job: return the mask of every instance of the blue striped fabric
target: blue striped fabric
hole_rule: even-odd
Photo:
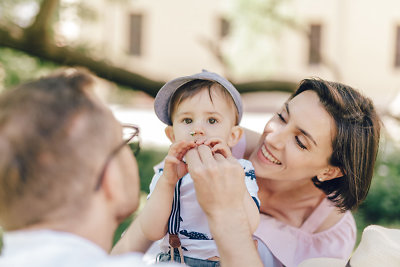
[[[171,234],[178,235],[180,226],[180,187],[182,182],[181,178],[177,183],[175,187],[174,197],[172,205],[171,213],[169,218],[168,227],[168,233]]]

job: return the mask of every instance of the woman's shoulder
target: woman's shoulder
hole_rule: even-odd
[[[307,258],[327,256],[337,258],[346,259],[351,253],[354,247],[356,238],[356,228],[354,219],[350,211],[340,214],[336,210],[331,212],[315,231],[310,231],[304,227],[297,228],[283,223],[267,215],[261,215],[260,225],[255,234],[271,251],[279,260],[289,266],[297,266],[298,263]]]
[[[350,226],[354,226],[355,230],[355,224],[354,219],[350,211],[342,212],[336,206],[335,208],[334,203],[326,198],[325,197],[304,222],[300,229],[311,234],[315,233],[319,233],[330,229],[332,230],[338,225],[345,223]]]
[[[350,211],[342,212],[335,208],[325,210],[326,214],[322,214],[321,210],[326,208],[320,206],[304,223],[301,227],[296,227],[285,223],[269,215],[262,214],[261,219],[260,226],[257,230],[256,235],[258,234],[262,236],[267,235],[269,231],[285,232],[291,235],[298,236],[296,237],[302,236],[303,239],[309,239],[325,237],[330,238],[334,235],[347,236],[351,239],[355,240],[356,226],[354,218]]]
[[[315,233],[326,231],[332,228],[337,225],[345,222],[345,221],[349,221],[350,223],[349,225],[353,224],[352,222],[354,221],[353,217],[350,212],[343,212],[338,209],[333,209],[328,215],[324,221],[319,225],[314,232]],[[355,228],[355,224],[354,222],[354,226]],[[343,222],[342,221],[343,218]]]

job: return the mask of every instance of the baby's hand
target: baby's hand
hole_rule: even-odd
[[[163,174],[164,179],[171,185],[175,185],[179,179],[185,175],[188,172],[186,164],[182,160],[185,155],[187,151],[197,146],[194,141],[188,141],[182,140],[171,145],[167,155],[165,159]]]
[[[209,139],[204,142],[204,145],[206,145],[210,147],[213,154],[219,153],[220,154],[227,158],[231,156],[231,151],[230,147],[226,144],[226,142],[219,138],[214,137]]]

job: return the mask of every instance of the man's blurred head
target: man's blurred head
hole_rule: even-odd
[[[69,216],[80,217],[92,204],[92,198],[104,188],[96,189],[96,185],[106,163],[106,174],[107,178],[105,182],[112,186],[112,198],[118,195],[117,199],[112,206],[118,219],[126,216],[137,208],[139,187],[138,182],[137,165],[127,147],[122,148],[107,165],[107,159],[112,151],[122,143],[122,127],[115,119],[110,110],[95,97],[91,90],[95,83],[95,77],[84,70],[68,69],[50,76],[20,86],[0,95],[0,185],[0,224],[7,230],[13,230],[48,221],[59,220]]]

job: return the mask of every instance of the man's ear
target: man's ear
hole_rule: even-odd
[[[340,168],[339,167],[329,166],[325,168],[317,175],[317,179],[321,182],[334,179],[343,176],[343,174]]]
[[[227,143],[229,147],[233,147],[234,146],[238,143],[241,138],[243,134],[243,130],[240,126],[236,125],[237,126],[232,127]]]
[[[122,181],[119,179],[115,179],[116,174],[115,171],[116,171],[112,162],[110,162],[107,167],[104,174],[101,186],[101,190],[103,190],[104,194],[107,199],[111,200],[118,196],[118,195],[122,191],[119,191],[122,186]]]
[[[171,126],[167,126],[165,129],[165,133],[167,137],[168,137],[172,144],[173,143],[175,142],[175,136],[173,131],[173,127]]]

